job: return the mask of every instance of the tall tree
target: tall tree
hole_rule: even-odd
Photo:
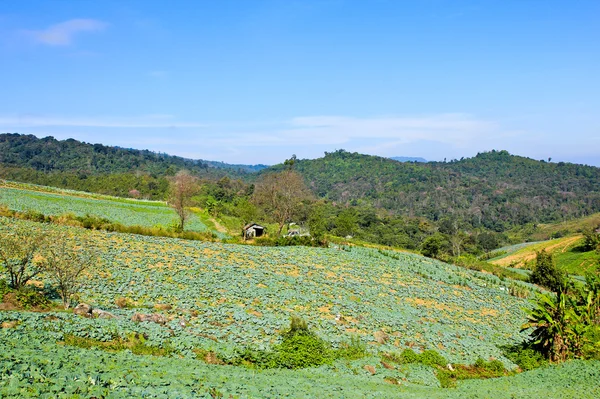
[[[256,185],[252,198],[254,203],[259,207],[264,210],[266,214],[270,214],[278,225],[278,234],[281,234],[284,225],[292,220],[301,210],[303,201],[312,200],[312,194],[305,184],[302,176],[289,167],[281,172],[268,174],[263,177]],[[293,166],[293,162],[285,164],[289,166]]]
[[[198,179],[190,174],[190,172],[186,170],[181,170],[170,180],[170,191],[169,204],[176,212],[179,218],[179,230],[183,231],[187,218],[188,220],[189,213],[187,209],[190,205],[192,196],[198,191]]]
[[[41,252],[46,244],[46,236],[36,227],[28,227],[20,225],[9,225],[7,229],[0,234],[0,264],[4,269],[10,280],[10,285],[15,289],[20,289],[29,281],[41,273],[45,270],[45,265],[40,256]]]
[[[537,253],[535,266],[530,277],[531,282],[545,287],[555,292],[564,291],[566,279],[564,273],[555,264],[551,254],[543,250]]]
[[[100,259],[96,256],[91,243],[87,242],[82,245],[75,247],[66,234],[62,233],[51,236],[52,244],[45,251],[44,258],[46,273],[53,281],[56,285],[58,293],[62,300],[64,308],[68,309],[70,305],[72,297],[77,294],[83,282],[84,272]]]

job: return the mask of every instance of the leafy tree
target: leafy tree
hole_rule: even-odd
[[[590,229],[585,231],[584,230],[583,236],[584,234],[584,240],[583,247],[584,251],[590,251],[598,249],[600,249],[600,233],[597,233],[595,229]]]
[[[56,285],[65,309],[69,308],[73,296],[78,293],[83,281],[83,273],[93,264],[97,262],[98,258],[92,249],[91,243],[88,242],[79,247],[73,247],[73,243],[69,241],[65,234],[59,234],[52,237],[52,245],[48,246],[44,252],[44,259],[46,272]]]
[[[334,231],[336,235],[343,237],[351,235],[354,235],[357,229],[358,217],[357,213],[355,208],[348,208],[340,212],[334,221],[335,225],[335,229]]]
[[[325,217],[326,217],[324,207],[321,205],[315,204],[311,209],[308,219],[308,225],[311,236],[317,240],[322,240],[327,230],[326,222]]]
[[[423,242],[421,246],[421,253],[425,256],[435,258],[439,257],[443,250],[447,245],[447,241],[443,235],[439,233],[430,236],[426,238]]]
[[[272,216],[272,217],[278,225],[278,235],[281,234],[284,225],[289,222],[301,212],[303,201],[312,200],[312,193],[307,188],[301,175],[289,168],[281,172],[265,174],[256,184],[252,198],[253,202],[267,214]]]
[[[531,282],[545,287],[554,292],[559,292],[565,289],[565,285],[566,281],[564,273],[555,265],[552,255],[544,250],[538,252],[536,258],[536,263],[533,271],[529,278]]]
[[[191,199],[198,189],[198,179],[190,174],[190,172],[186,170],[181,170],[171,179],[170,186],[170,193],[169,204],[176,212],[179,218],[179,230],[183,231],[185,223],[189,215],[187,208],[191,205]]]
[[[45,265],[40,255],[46,243],[46,238],[38,228],[19,225],[8,225],[8,232],[0,233],[0,261],[5,271],[8,275],[12,288],[17,289],[21,289],[29,281],[40,274],[45,270]],[[8,224],[6,221],[1,223]]]
[[[497,235],[491,232],[481,232],[477,237],[477,241],[479,246],[487,253],[488,253],[498,247],[499,243],[497,237]]]

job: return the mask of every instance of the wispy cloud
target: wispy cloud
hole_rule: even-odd
[[[107,25],[106,23],[98,20],[90,19],[72,19],[64,22],[49,26],[48,28],[41,30],[28,30],[22,31],[36,43],[52,46],[66,46],[71,45],[76,35],[85,32],[96,32],[104,30]]]
[[[506,129],[497,122],[485,120],[472,115],[455,113],[412,116],[353,117],[345,116],[304,116],[281,121],[237,122],[209,122],[187,121],[170,114],[158,114],[124,117],[64,117],[31,115],[9,116],[0,116],[0,131],[34,132],[38,131],[51,132],[56,136],[66,137],[71,132],[104,138],[105,144],[149,148],[174,154],[207,159],[238,160],[243,159],[247,162],[257,162],[256,155],[260,153],[261,162],[279,162],[282,154],[295,153],[300,156],[313,157],[337,148],[384,156],[413,154],[431,159],[439,159],[456,154],[468,154],[477,151],[503,147],[506,142],[519,143],[529,136],[517,131]]]
[[[179,121],[175,119],[172,115],[164,114],[153,114],[133,117],[64,117],[32,115],[0,116],[0,128],[16,128],[39,127],[85,127],[108,128],[195,128],[200,128],[207,127],[207,124],[193,122]]]

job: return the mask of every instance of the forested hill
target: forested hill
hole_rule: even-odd
[[[45,172],[58,171],[76,171],[80,173],[97,174],[106,174],[125,173],[135,171],[146,172],[157,176],[173,174],[180,169],[187,169],[200,174],[206,174],[210,172],[209,168],[218,169],[226,169],[228,173],[237,173],[253,172],[267,167],[264,165],[232,165],[219,162],[189,159],[145,150],[129,149],[98,144],[90,144],[71,139],[59,141],[52,137],[38,138],[32,135],[9,134],[0,134],[0,164],[7,166],[32,168],[36,170]]]
[[[404,215],[423,216],[431,220],[439,220],[448,216],[476,227],[482,226],[497,231],[503,231],[515,225],[558,221],[586,215],[600,210],[600,168],[567,163],[552,163],[511,155],[505,151],[494,151],[482,153],[472,158],[449,162],[403,163],[380,157],[364,155],[339,150],[314,160],[297,160],[295,166],[305,177],[309,185],[318,196],[343,204],[358,205],[364,204],[391,210]]]

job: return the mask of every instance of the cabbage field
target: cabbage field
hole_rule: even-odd
[[[573,362],[491,380],[473,380],[460,383],[457,388],[441,388],[432,367],[410,364],[392,368],[382,366],[380,354],[412,348],[417,352],[433,348],[453,363],[472,364],[478,357],[500,359],[509,370],[516,367],[498,347],[520,343],[528,334],[519,332],[529,300],[510,295],[511,285],[518,284],[533,293],[536,289],[523,282],[503,281],[494,276],[453,266],[416,255],[359,248],[259,247],[110,233],[44,224],[45,229],[64,230],[75,243],[87,237],[100,249],[95,268],[88,271],[80,300],[118,316],[112,319],[87,319],[68,312],[0,312],[0,355],[0,397],[131,397],[318,398],[523,397],[600,398],[600,362]],[[356,360],[339,360],[329,365],[299,370],[270,369],[260,370],[238,366],[206,364],[198,353],[216,352],[224,359],[233,357],[240,348],[270,349],[280,341],[292,315],[301,316],[316,334],[336,347],[357,339],[365,345],[369,356]],[[170,348],[173,354],[163,357],[136,355],[128,350],[113,353],[97,349],[84,349],[63,344],[67,336],[105,341],[143,335],[146,344],[156,348]],[[135,313],[161,313],[169,320],[166,325],[132,322],[131,317]],[[4,219],[0,228],[9,229],[12,223],[31,223]],[[123,297],[129,305],[119,309],[114,301]]]
[[[126,199],[75,192],[66,190],[57,192],[47,192],[48,187],[39,187],[45,191],[35,190],[36,186],[19,184],[18,188],[9,186],[0,186],[0,205],[4,205],[13,210],[23,212],[32,210],[47,215],[58,215],[69,213],[79,216],[92,215],[128,226],[154,227],[160,225],[165,227],[178,222],[177,213],[163,202]],[[196,214],[192,214],[186,225],[186,230],[200,232],[205,232],[209,230]]]

